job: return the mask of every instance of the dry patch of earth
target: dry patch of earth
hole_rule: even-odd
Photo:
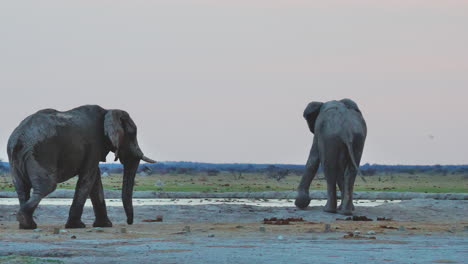
[[[45,263],[49,261],[72,263],[116,263],[121,262],[158,263],[213,263],[306,263],[310,262],[323,263],[380,263],[464,263],[468,255],[468,201],[462,200],[455,201],[445,200],[420,199],[369,206],[364,203],[356,203],[355,215],[364,216],[374,221],[343,221],[343,216],[324,212],[319,204],[304,210],[295,209],[292,201],[283,201],[284,205],[268,206],[272,201],[259,201],[243,204],[231,200],[207,204],[187,205],[187,201],[181,204],[146,205],[141,201],[135,208],[135,225],[125,225],[125,215],[121,206],[108,206],[109,216],[115,225],[111,228],[92,228],[93,212],[91,207],[85,207],[83,221],[89,226],[84,229],[63,229],[70,206],[41,204],[35,215],[40,230],[19,230],[14,216],[18,205],[0,205],[0,263]],[[264,224],[264,218],[301,218],[305,220],[282,225]],[[146,219],[154,219],[162,215],[163,222],[142,222]],[[393,219],[389,221],[376,221],[382,217]],[[56,228],[60,229],[59,234],[53,234]]]

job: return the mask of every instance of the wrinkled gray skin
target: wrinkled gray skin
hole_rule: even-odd
[[[366,123],[356,103],[349,99],[344,99],[340,101],[330,101],[326,103],[314,102],[309,103],[304,112],[304,117],[308,124],[310,130],[314,135],[313,143],[306,166],[306,171],[303,176],[298,188],[298,195],[295,202],[296,207],[303,209],[307,207],[310,203],[309,190],[310,185],[320,165],[322,166],[327,182],[327,194],[328,198],[324,211],[334,213],[338,212],[345,215],[351,215],[354,208],[352,200],[354,182],[357,174],[362,154],[367,131]],[[337,184],[340,189],[342,196],[342,204],[337,208],[336,188]]]
[[[37,226],[33,219],[33,214],[41,199],[56,189],[57,184],[65,181],[77,175],[79,178],[76,187],[75,195],[70,210],[66,228],[84,228],[85,224],[81,220],[84,203],[89,196],[92,202],[95,215],[94,227],[111,227],[112,223],[108,218],[98,164],[106,158],[107,154],[111,151],[115,153],[115,160],[119,159],[124,167],[122,198],[128,224],[133,224],[133,213],[132,196],[135,174],[141,159],[148,162],[156,162],[144,156],[138,145],[136,134],[137,128],[127,112],[120,110],[107,110],[95,105],[86,105],[65,112],[61,112],[51,109],[41,110],[22,121],[9,138],[7,150],[14,184],[17,192],[20,204],[20,209],[17,214],[20,229],[35,229]]]

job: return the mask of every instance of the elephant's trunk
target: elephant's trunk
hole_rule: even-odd
[[[124,164],[123,186],[122,187],[122,198],[123,204],[127,217],[127,222],[129,225],[133,224],[133,205],[132,201],[133,195],[133,190],[135,179],[136,172],[140,163],[140,159],[136,159],[131,162]]]
[[[142,160],[149,163],[157,163],[156,161],[145,156],[138,145],[136,145],[133,151],[135,155],[141,159]]]

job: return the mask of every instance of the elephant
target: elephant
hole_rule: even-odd
[[[297,189],[298,193],[295,202],[296,207],[303,209],[310,204],[309,187],[320,165],[324,172],[327,183],[327,202],[324,208],[324,212],[337,213],[345,215],[351,215],[354,209],[353,200],[353,191],[355,179],[358,172],[367,133],[367,126],[362,114],[356,103],[350,99],[343,99],[339,101],[335,100],[324,103],[320,102],[312,102],[307,105],[303,115],[307,122],[309,129],[314,135],[312,147],[306,165],[305,172]],[[336,184],[340,188],[342,200],[341,205],[337,208]]]
[[[106,157],[109,152],[115,152],[115,161],[119,160],[124,168],[122,190],[122,198],[128,224],[133,224],[133,207],[132,200],[135,175],[141,160],[151,163],[156,162],[145,156],[138,145],[137,136],[137,127],[126,111],[120,110],[107,110],[97,105],[85,105],[63,112],[52,109],[41,110],[25,118],[12,133],[8,141],[7,148],[13,181],[19,200],[20,208],[16,215],[20,229],[34,229],[38,227],[33,218],[33,213],[42,199],[55,190],[58,184],[78,175],[78,180],[73,200],[65,228],[82,228],[86,227],[81,218],[85,202],[89,195],[92,202],[95,218],[94,227],[112,227],[112,222],[108,219],[99,165],[99,161],[106,161]]]

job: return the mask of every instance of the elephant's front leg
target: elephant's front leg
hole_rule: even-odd
[[[310,203],[310,198],[309,189],[312,181],[315,176],[320,164],[318,149],[316,137],[314,137],[314,141],[311,149],[307,163],[305,172],[298,187],[298,194],[296,199],[295,204],[298,208],[303,209],[307,207]]]
[[[93,227],[112,227],[112,223],[109,219],[107,213],[102,184],[100,172],[98,168],[95,183],[92,188],[90,193],[90,197],[93,205],[93,209],[96,217]]]
[[[85,224],[81,220],[83,209],[86,200],[90,193],[92,188],[96,181],[97,167],[87,171],[84,173],[79,175],[79,179],[77,183],[75,192],[73,202],[70,209],[69,216],[68,220],[65,226],[67,228],[86,228]]]

